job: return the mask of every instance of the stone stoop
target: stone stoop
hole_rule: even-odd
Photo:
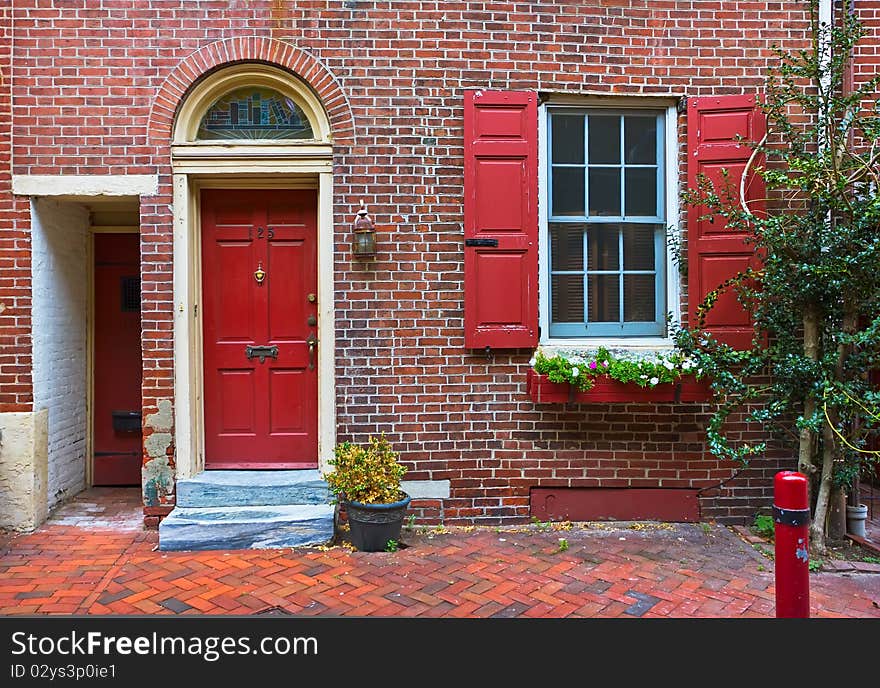
[[[334,510],[327,485],[317,470],[255,471],[240,470],[205,471],[194,478],[177,481],[177,506],[159,524],[159,549],[163,551],[283,548],[323,544],[330,541],[334,534]]]

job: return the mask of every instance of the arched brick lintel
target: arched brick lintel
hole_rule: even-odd
[[[352,146],[355,142],[354,121],[349,102],[332,72],[312,55],[283,41],[261,37],[236,37],[207,44],[178,63],[161,85],[151,107],[148,131],[148,141],[151,145],[168,146],[171,142],[176,112],[192,86],[208,73],[222,67],[245,62],[262,62],[287,70],[310,86],[320,99],[329,120],[334,145]]]

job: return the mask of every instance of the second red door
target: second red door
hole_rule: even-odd
[[[203,311],[205,468],[311,468],[317,466],[317,359],[318,339],[317,316],[317,196],[315,190],[211,190],[201,192],[202,294]]]

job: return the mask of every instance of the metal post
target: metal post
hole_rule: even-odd
[[[809,572],[808,533],[810,518],[807,477],[802,474],[792,471],[782,471],[775,475],[773,512],[775,527],[775,558],[776,618],[809,618]]]

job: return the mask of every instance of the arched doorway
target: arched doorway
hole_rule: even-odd
[[[172,142],[174,203],[175,419],[178,478],[191,477],[206,469],[320,468],[332,452],[335,436],[331,134],[327,115],[311,88],[288,71],[261,63],[243,63],[213,71],[192,88],[176,114]]]

